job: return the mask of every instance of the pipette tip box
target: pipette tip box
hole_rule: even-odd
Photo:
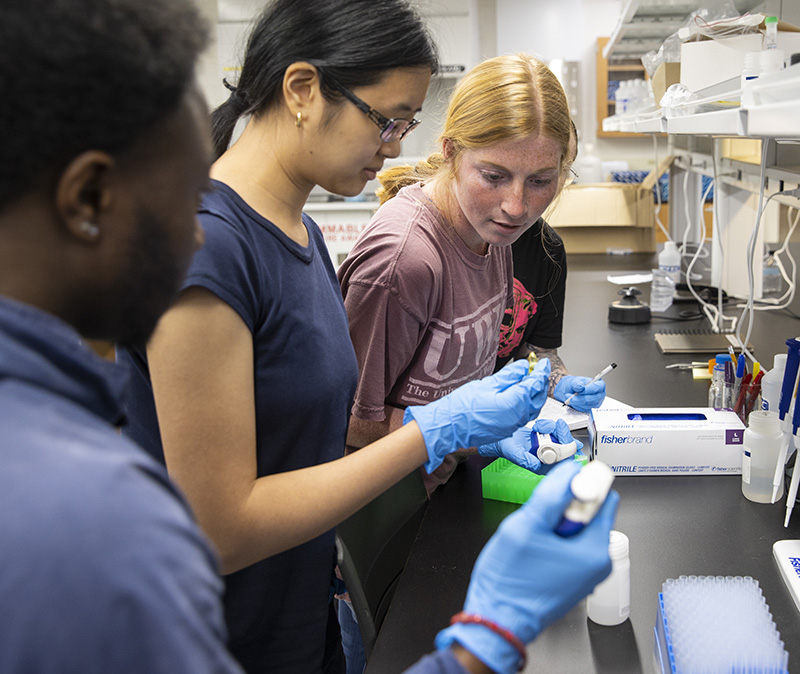
[[[535,488],[544,476],[536,474],[505,459],[499,458],[482,469],[481,474],[482,492],[483,498],[519,504],[525,503],[530,497]],[[579,450],[572,459],[584,466],[587,462],[587,457]]]
[[[667,580],[658,596],[658,607],[654,632],[654,651],[655,669],[662,674],[697,674],[709,672],[747,672],[751,674],[788,674],[788,655],[757,581],[747,576],[683,576]]]
[[[740,418],[733,411],[713,408],[631,408],[627,409],[593,409],[588,427],[592,456],[608,464],[617,475],[648,475],[677,474],[684,475],[741,474],[743,441],[745,427]]]

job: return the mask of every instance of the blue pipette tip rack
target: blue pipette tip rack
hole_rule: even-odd
[[[656,618],[654,652],[657,671],[663,674],[696,674],[700,672],[746,672],[754,674],[788,674],[788,655],[757,581],[747,576],[683,576],[667,580],[658,596],[658,610]]]

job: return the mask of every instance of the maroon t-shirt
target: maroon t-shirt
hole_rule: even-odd
[[[417,184],[405,188],[379,209],[338,271],[359,368],[359,380],[352,414],[367,421],[383,421],[385,404],[402,407],[429,403],[467,382],[493,373],[501,323],[506,308],[512,306],[512,248],[489,246],[486,255],[472,253]]]

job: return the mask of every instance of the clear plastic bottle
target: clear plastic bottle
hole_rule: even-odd
[[[787,358],[787,354],[775,354],[773,361],[773,368],[762,377],[761,382],[761,410],[769,410],[778,413],[781,389]]]
[[[659,268],[652,270],[652,279],[650,293],[650,306],[651,312],[664,312],[672,305],[674,292],[674,282],[667,272]]]
[[[765,410],[753,410],[748,418],[748,426],[744,434],[742,461],[742,493],[749,500],[760,503],[772,503],[773,481],[783,434],[780,427],[780,421],[777,412]],[[782,474],[777,499],[783,496],[783,477]]]
[[[723,407],[723,399],[725,379],[725,357],[722,353],[716,356],[715,363],[712,373],[712,379],[709,387],[708,398],[708,407],[719,409]]]
[[[765,50],[777,49],[777,37],[778,19],[774,16],[769,16],[764,19],[765,28],[764,47]]]
[[[597,586],[587,598],[586,604],[587,616],[595,623],[609,626],[622,624],[629,617],[630,611],[630,573],[629,540],[626,535],[613,529],[610,533],[609,552],[612,563],[612,570],[609,576]]]
[[[681,263],[681,256],[679,251],[675,242],[671,241],[666,241],[662,250],[658,256],[658,262],[659,268],[667,272],[675,284],[680,283]]]
[[[627,110],[629,91],[629,81],[622,80],[615,94],[615,99],[616,103],[615,110],[615,114],[618,115],[624,114]]]
[[[778,17],[770,16],[765,18],[765,34],[762,51],[760,52],[759,67],[759,77],[780,71],[784,66],[785,55],[783,50],[778,49]]]
[[[757,51],[752,52],[746,52],[744,55],[744,62],[741,79],[741,86],[743,87],[748,82],[752,80],[757,79],[760,73],[760,62],[761,54]]]

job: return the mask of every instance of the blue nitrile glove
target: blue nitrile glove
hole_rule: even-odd
[[[534,472],[540,472],[542,465],[541,461],[531,452],[531,428],[523,427],[515,431],[512,436],[494,443],[483,445],[477,448],[478,454],[485,457],[504,458],[522,467]]]
[[[565,375],[557,383],[552,396],[560,402],[565,402],[571,395],[575,394],[568,405],[579,411],[588,413],[591,409],[599,407],[605,399],[606,383],[601,379],[590,384],[591,378],[571,375]]]
[[[430,459],[423,465],[429,474],[439,466],[446,455],[458,449],[481,445],[508,437],[517,429],[538,415],[546,400],[550,373],[550,361],[544,357],[537,364],[529,376],[527,360],[517,360],[507,365],[496,373],[483,379],[467,383],[440,399],[423,406],[411,406],[404,411],[404,423],[414,420],[420,427]]]
[[[556,465],[538,486],[527,503],[505,519],[479,556],[473,570],[464,608],[465,613],[478,615],[510,631],[526,644],[532,641],[544,628],[567,612],[609,574],[611,565],[608,548],[619,496],[613,490],[595,518],[574,537],[560,537],[554,531],[571,499],[570,482],[581,467],[576,463],[564,461]],[[485,663],[491,670],[500,674],[513,674],[519,666],[519,654],[507,640],[482,625],[458,623],[440,632],[435,640],[438,650],[449,648],[455,640]]]
[[[538,433],[553,436],[558,443],[563,444],[567,444],[574,441],[577,447],[576,452],[583,448],[583,443],[573,437],[567,423],[564,419],[553,420],[549,419],[536,419],[533,424],[531,430]]]
[[[510,437],[495,443],[484,445],[477,448],[479,455],[487,457],[504,458],[522,467],[537,473],[543,474],[549,471],[552,465],[544,464],[532,451],[531,433],[535,432],[553,436],[558,443],[567,444],[574,441],[576,445],[576,452],[583,448],[583,443],[573,438],[566,422],[562,418],[556,421],[547,419],[536,419],[531,428],[525,427],[519,429]]]
[[[555,420],[545,419],[538,419],[534,421],[531,430],[533,432],[553,436],[558,443],[564,444],[568,444],[574,441],[576,445],[575,453],[570,458],[574,460],[575,455],[582,449],[583,443],[573,437],[566,422],[562,419]],[[540,468],[536,472],[541,475],[545,475],[561,462],[551,463],[544,463],[537,457],[541,464]]]

